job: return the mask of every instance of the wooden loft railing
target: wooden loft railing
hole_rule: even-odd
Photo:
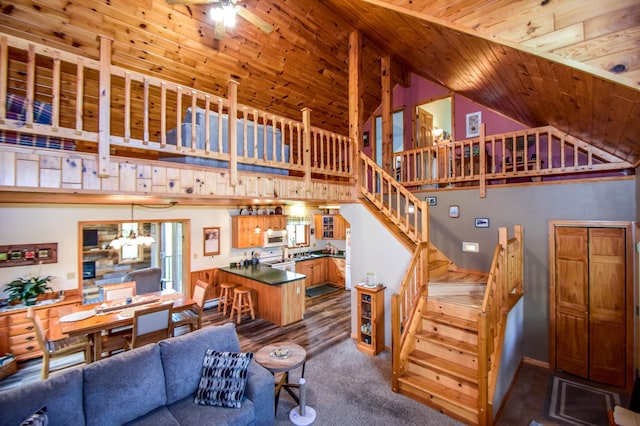
[[[484,125],[480,137],[458,141],[445,143],[394,153],[394,173],[399,182],[407,186],[432,185],[436,186],[457,185],[478,185],[483,195],[488,184],[504,183],[513,178],[526,177],[537,180],[552,176],[581,174],[599,172],[619,172],[634,168],[631,164],[550,126],[496,135],[484,136]]]
[[[311,191],[311,177],[320,177],[324,180],[351,183],[356,146],[350,138],[311,126],[311,110],[303,109],[301,119],[297,121],[237,103],[237,83],[229,82],[227,99],[111,64],[111,40],[101,37],[98,60],[55,49],[9,35],[0,34],[0,103],[0,131],[68,139],[76,142],[83,152],[97,152],[97,172],[102,179],[112,176],[111,152],[118,147],[126,148],[122,152],[144,152],[136,158],[163,159],[170,157],[196,157],[201,159],[225,161],[231,186],[237,183],[238,164],[284,170],[287,176],[303,177],[307,193]],[[9,116],[4,101],[9,93],[25,99],[26,113],[20,120]],[[34,120],[34,104],[50,106],[50,122]],[[187,108],[203,110],[199,124],[195,113],[185,118]],[[176,130],[173,140],[167,137],[172,128]]]

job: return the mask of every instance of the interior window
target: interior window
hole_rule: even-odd
[[[294,224],[288,224],[287,227],[288,243],[288,247],[309,246],[309,237],[310,233],[309,231],[310,225]]]
[[[393,152],[400,152],[404,150],[404,110],[400,110],[392,113],[392,134]],[[382,116],[375,116],[375,135],[376,157],[376,163],[380,166],[382,166]]]

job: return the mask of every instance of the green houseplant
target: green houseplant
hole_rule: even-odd
[[[9,295],[8,302],[10,303],[15,300],[19,300],[23,301],[25,305],[34,305],[38,296],[48,291],[54,290],[48,285],[54,277],[52,276],[41,276],[31,275],[33,276],[17,278],[8,284],[6,290]]]

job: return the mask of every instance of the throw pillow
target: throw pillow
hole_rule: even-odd
[[[48,426],[48,418],[46,412],[47,410],[45,406],[44,406],[38,410],[26,419],[20,423],[20,426]]]
[[[219,352],[212,349],[208,349],[205,354],[201,376],[198,388],[194,402],[197,404],[233,408],[240,408],[246,386],[249,365],[253,357],[253,353],[225,352]]]

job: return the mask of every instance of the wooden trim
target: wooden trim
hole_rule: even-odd
[[[528,357],[523,357],[521,362],[528,364],[547,369],[550,369],[550,365],[549,362],[543,361]]]

